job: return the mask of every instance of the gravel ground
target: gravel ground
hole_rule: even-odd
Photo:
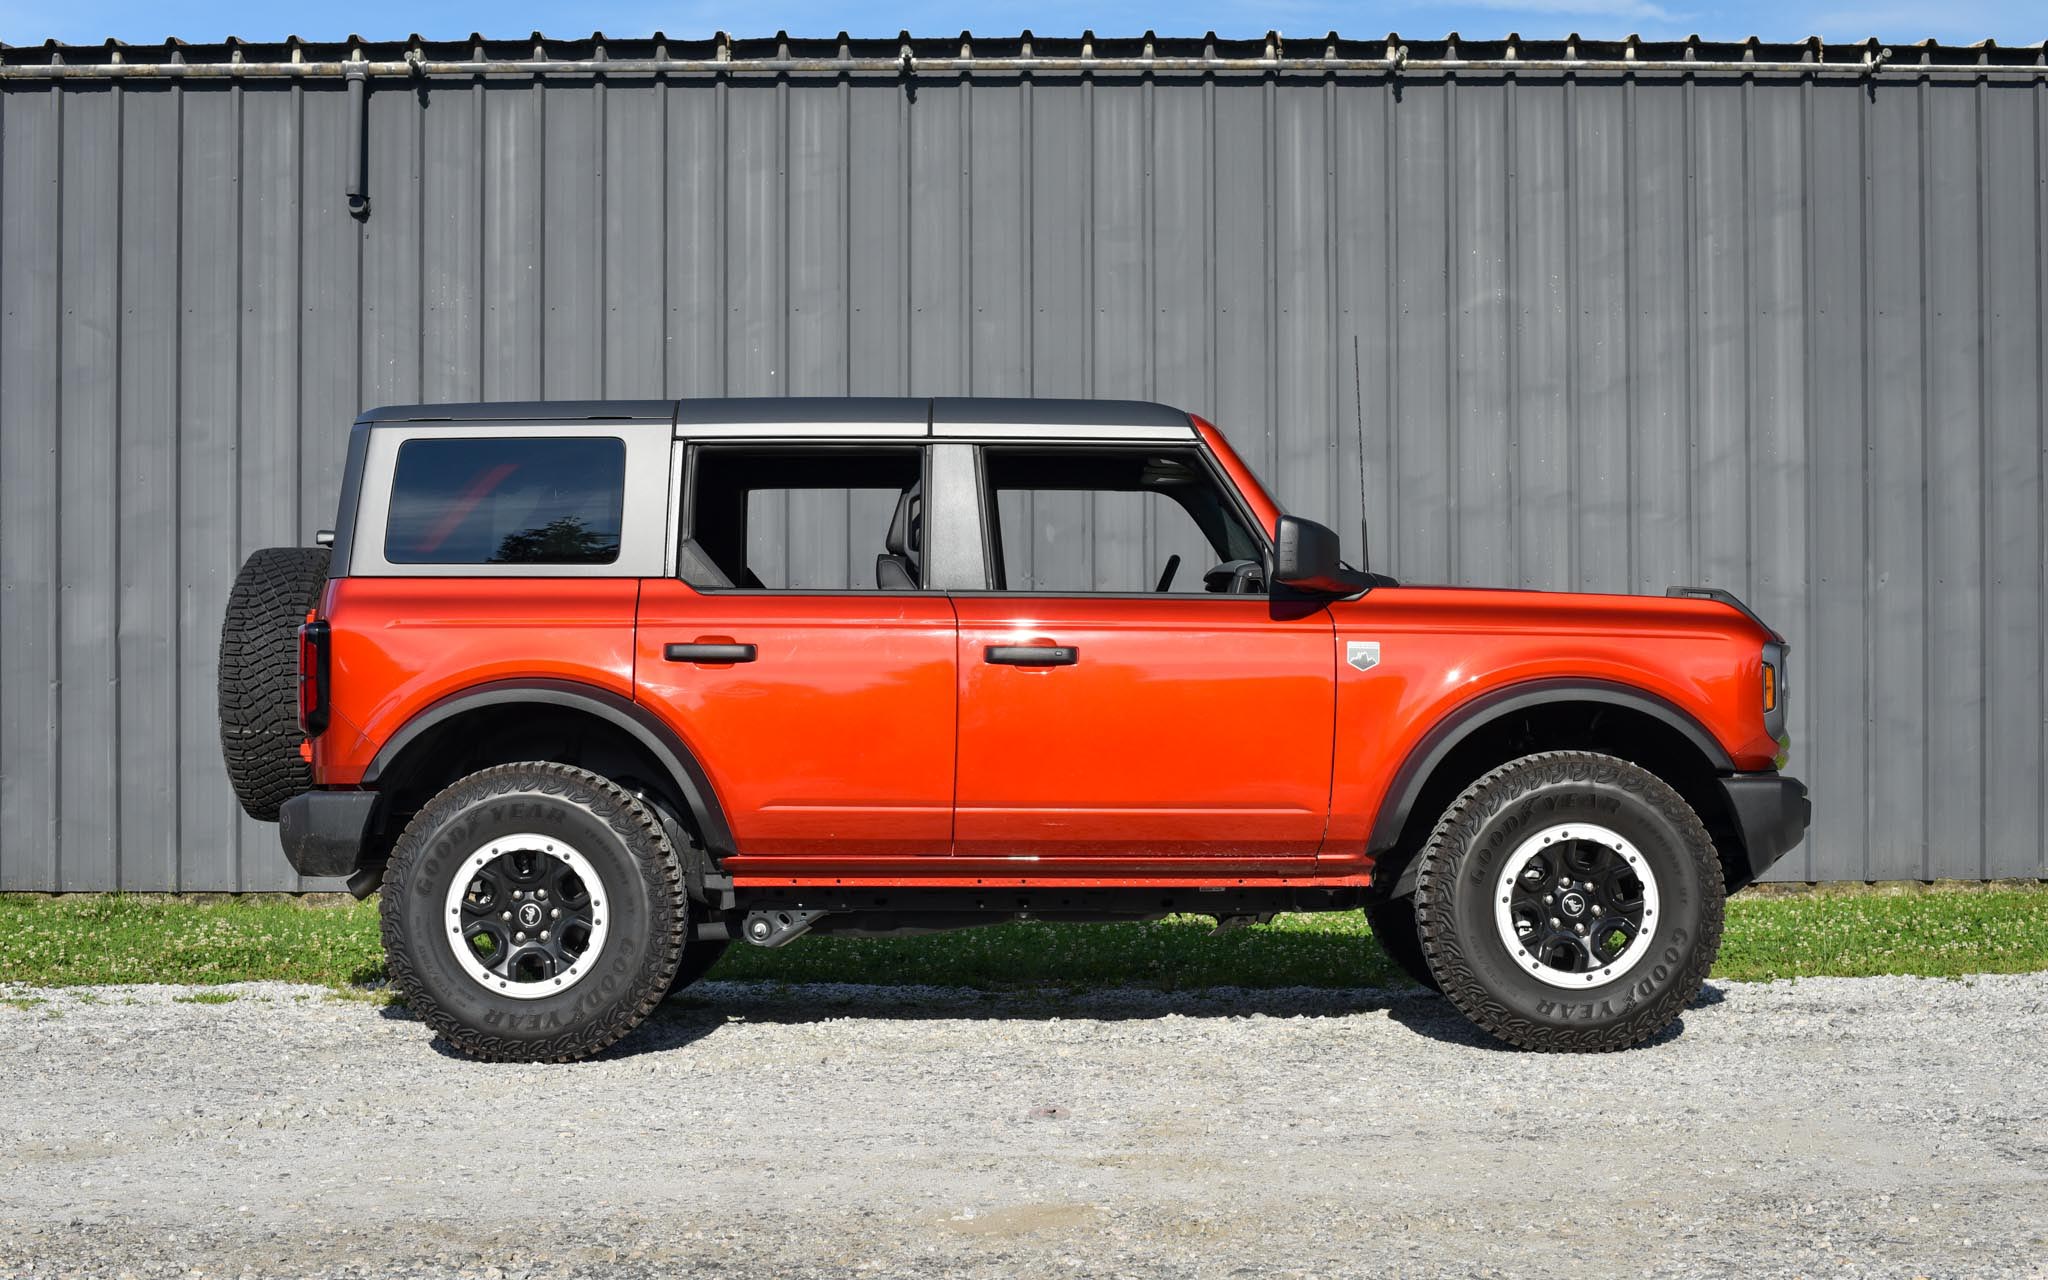
[[[1638,1274],[2048,1276],[2048,974],[1970,980],[1846,979],[1710,987],[1673,1034],[1620,1056],[1546,1057],[1499,1050],[1432,995],[1314,991],[998,996],[936,990],[707,984],[667,1006],[644,1031],[598,1061],[563,1067],[492,1066],[449,1057],[405,1011],[285,985],[244,985],[224,1004],[169,986],[1,994],[0,1066],[0,1275],[717,1275],[1233,1276]]]

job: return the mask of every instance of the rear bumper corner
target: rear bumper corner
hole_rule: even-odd
[[[310,877],[348,877],[359,871],[375,817],[379,793],[372,791],[315,791],[293,797],[280,806],[279,837],[288,862],[299,874]]]

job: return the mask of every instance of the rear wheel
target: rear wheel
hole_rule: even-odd
[[[729,939],[707,940],[690,940],[684,947],[680,962],[668,990],[670,997],[680,992],[702,979],[726,952],[729,946]]]
[[[298,629],[316,603],[328,576],[330,552],[324,547],[263,548],[249,555],[235,580],[224,612],[218,660],[218,712],[224,764],[237,798],[251,818],[275,822],[283,802],[312,788],[311,766],[299,752],[304,735],[298,722]]]
[[[594,773],[560,764],[530,763],[494,767],[460,779],[421,808],[398,841],[384,880],[381,907],[382,935],[393,979],[411,1008],[461,1052],[496,1061],[567,1061],[599,1052],[633,1030],[666,995],[682,958],[688,920],[679,860],[655,813],[628,792]]]
[[[1460,795],[1440,821],[1423,853],[1416,893],[1418,931],[1426,961],[1446,996],[1483,1029],[1519,1047],[1548,1051],[1614,1050],[1634,1045],[1662,1031],[1695,998],[1719,949],[1725,897],[1717,851],[1696,814],[1672,786],[1633,763],[1589,752],[1551,752],[1515,760],[1486,775]]]

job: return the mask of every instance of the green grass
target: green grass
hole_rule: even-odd
[[[361,985],[384,975],[374,904],[342,904],[277,896],[182,898],[153,895],[0,895],[0,981],[40,986],[164,983],[214,984],[253,980],[279,980],[341,986]]]
[[[806,938],[773,952],[736,944],[711,977],[791,983],[829,981],[1005,988],[1043,986],[1077,989],[1120,984],[1175,990],[1220,986],[1394,987],[1405,984],[1371,941],[1361,913],[1283,916],[1272,924],[1211,937],[1207,918],[1183,917],[1140,925],[1015,924],[942,935],[886,940]],[[271,896],[184,898],[134,895],[0,896],[0,982],[34,987],[142,983],[214,984],[262,979],[312,983],[353,994],[384,976],[375,905]],[[1716,977],[1740,981],[1788,977],[1894,974],[1953,976],[2048,969],[2048,887],[2028,886],[1984,889],[1867,889],[1739,895],[1732,903]]]
[[[213,1005],[232,1003],[239,999],[235,992],[211,991],[202,991],[191,994],[173,997],[173,1002]]]

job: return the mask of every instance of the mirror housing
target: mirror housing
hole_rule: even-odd
[[[1343,566],[1340,556],[1340,540],[1335,532],[1315,522],[1294,515],[1282,515],[1278,521],[1274,550],[1273,584],[1300,592],[1329,597],[1347,597],[1359,594],[1370,584],[1367,576]]]

